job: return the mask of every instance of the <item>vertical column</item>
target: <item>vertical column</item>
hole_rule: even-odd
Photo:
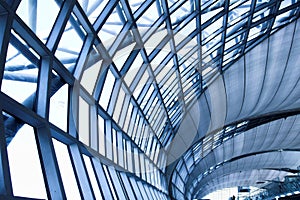
[[[49,127],[43,126],[45,127],[38,127],[36,130],[36,139],[42,168],[45,181],[46,188],[49,199],[66,199],[65,191],[64,190],[61,176],[60,174],[58,165],[51,136]]]
[[[10,175],[8,159],[6,144],[4,124],[2,112],[2,107],[0,110],[1,111],[0,116],[0,195],[6,195],[11,196],[12,194],[12,185]]]
[[[83,199],[95,199],[95,198],[91,185],[87,172],[87,171],[83,162],[83,159],[81,153],[77,144],[71,144],[69,147],[69,149],[71,156],[73,166],[76,173],[78,182],[80,187],[80,189]]]
[[[36,131],[36,137],[37,145],[39,152],[40,159],[43,172],[48,197],[52,199],[64,199],[66,198],[59,169],[53,144],[49,126],[45,125],[37,128]],[[37,114],[44,118],[48,120],[49,114],[50,90],[51,86],[52,68],[52,61],[50,57],[46,56],[47,57],[42,57],[41,65],[39,70],[39,74],[37,94],[37,99],[35,107]]]
[[[12,188],[11,178],[10,175],[8,159],[7,151],[7,147],[5,135],[4,121],[2,113],[2,106],[0,109],[0,165],[0,196],[7,196],[5,195],[11,196],[13,195]],[[7,14],[9,13],[0,5],[0,13],[1,11],[0,20],[0,25],[1,23],[0,30],[0,87],[1,89],[1,85],[5,66],[7,52],[9,41],[11,28],[13,19],[11,15]],[[3,100],[0,100],[1,103],[2,101]],[[1,95],[0,98],[1,99]]]

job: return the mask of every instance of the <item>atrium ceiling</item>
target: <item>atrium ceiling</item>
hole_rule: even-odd
[[[0,143],[2,160],[0,167],[0,197],[22,196],[33,198],[73,198],[66,182],[62,155],[66,155],[78,189],[78,197],[86,199],[116,198],[139,199],[199,199],[216,190],[237,186],[252,186],[263,189],[275,180],[281,180],[298,173],[300,162],[300,118],[300,71],[297,67],[300,63],[300,1],[296,0],[149,0],[145,1],[137,0],[24,0],[0,1],[0,88],[0,107],[2,114],[0,121]],[[36,160],[41,176],[43,194],[32,195],[16,190],[11,149],[23,148],[14,141],[26,131],[37,153]]]

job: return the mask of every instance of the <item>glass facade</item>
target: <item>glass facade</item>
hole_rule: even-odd
[[[272,164],[249,166],[253,174],[263,173],[267,178],[284,177],[288,173],[270,173],[282,168],[294,168],[300,165],[298,159],[287,159],[286,165],[279,165],[280,159],[275,159],[280,149],[284,157],[296,158],[298,143],[288,146],[298,137],[295,132],[299,131],[298,113],[300,108],[298,87],[299,73],[292,70],[299,62],[296,57],[299,52],[299,24],[300,2],[296,0],[212,0],[151,0],[147,1],[119,0],[0,0],[0,107],[2,114],[0,120],[0,198],[24,197],[38,199],[186,199],[199,198],[222,187],[225,180],[215,179],[221,183],[214,186],[205,184],[218,175],[224,177],[238,173],[232,167],[222,168],[235,162],[250,163],[253,155],[258,152],[261,156],[255,163],[269,156],[274,158]],[[252,148],[244,141],[253,140],[252,136],[260,131],[261,142],[251,144],[262,148]],[[266,138],[274,137],[273,143],[268,143]],[[227,172],[221,175],[219,168]]]

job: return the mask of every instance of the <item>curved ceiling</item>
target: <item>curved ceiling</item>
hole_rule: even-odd
[[[132,173],[149,184],[167,194],[167,184],[174,199],[184,198],[198,193],[193,188],[201,189],[203,184],[199,177],[226,161],[242,155],[263,151],[298,148],[298,117],[288,117],[290,113],[298,113],[300,106],[299,78],[300,71],[294,69],[299,63],[300,36],[299,21],[299,10],[300,2],[295,0],[224,0],[204,1],[192,0],[167,1],[153,0],[145,1],[109,0],[80,1],[72,0],[55,0],[31,5],[26,1],[0,1],[0,11],[5,14],[0,19],[4,27],[0,30],[1,42],[1,89],[0,98],[3,102],[6,143],[9,144],[20,128],[26,123],[34,127],[39,127],[40,123],[45,123],[55,138],[66,144],[71,140],[107,162]],[[54,99],[65,104],[64,110],[57,116],[53,116],[52,107]],[[286,116],[287,120],[279,119],[259,122],[261,118],[274,114]],[[253,130],[249,128],[253,118],[258,120]],[[145,173],[149,167],[154,174],[154,178]],[[170,176],[170,183],[165,181],[165,175]],[[220,186],[224,179],[219,178]],[[44,12],[49,14],[46,20]]]
[[[184,154],[182,160],[174,167],[175,171],[172,178],[174,186],[176,184],[177,178],[177,171],[183,182],[183,194],[187,197],[194,198],[197,190],[212,191],[207,188],[202,188],[212,180],[210,178],[199,181],[203,174],[212,172],[216,167],[220,167],[221,163],[246,154],[264,151],[286,149],[299,149],[300,145],[298,137],[299,131],[299,116],[287,117],[292,110],[299,114],[300,103],[299,99],[300,95],[300,85],[299,83],[300,71],[294,68],[300,64],[299,54],[300,44],[300,24],[299,20],[282,29],[274,34],[247,53],[214,81],[200,97],[198,107],[195,109],[200,112],[200,117],[194,112],[190,118],[194,119],[198,119],[197,132],[193,135],[193,139],[190,139],[191,133],[187,134],[186,132],[188,125],[184,127],[185,121],[183,120],[183,130],[179,129],[178,135],[176,137],[181,139],[183,143],[187,143],[192,144],[192,148]],[[247,130],[246,126],[250,125],[252,119],[258,118],[262,118],[266,116],[264,120],[257,120],[257,127]],[[220,177],[218,186],[226,186],[222,182],[222,177],[226,175],[225,171],[222,171],[217,174]],[[235,170],[247,170],[243,166],[252,163],[260,163],[249,160]],[[286,115],[281,119],[272,121],[272,116],[285,113]],[[177,150],[175,145],[169,149],[170,155]],[[297,155],[292,157],[295,162],[298,161]],[[188,174],[182,169],[187,167]],[[231,179],[231,186],[236,180]],[[290,165],[291,169],[298,165]],[[261,169],[258,164],[258,167],[253,169]],[[269,118],[271,122],[266,121]],[[255,183],[256,179],[251,182]],[[274,156],[278,155],[278,151]],[[236,183],[239,184],[238,179]]]
[[[210,181],[205,185],[201,186],[201,189],[196,191],[198,192],[193,196],[196,198],[200,199],[206,195],[207,195],[212,192],[222,189],[226,188],[230,188],[238,186],[242,186],[246,187],[251,186],[257,188],[262,188],[266,185],[273,182],[277,181],[283,181],[285,176],[293,175],[293,174],[285,172],[285,171],[278,169],[272,170],[258,169],[245,169],[242,171],[231,171],[227,174],[222,173],[222,175],[221,176]]]

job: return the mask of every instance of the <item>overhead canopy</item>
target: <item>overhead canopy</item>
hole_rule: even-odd
[[[296,170],[299,165],[298,152],[285,152],[286,150],[299,151],[299,138],[300,123],[299,118],[300,98],[300,86],[299,82],[300,70],[296,70],[300,63],[299,53],[300,47],[300,24],[298,20],[272,35],[243,56],[213,82],[199,98],[198,113],[189,118],[198,119],[198,128],[193,140],[186,136],[186,127],[175,136],[185,142],[190,142],[192,147],[184,154],[181,162],[177,163],[176,170],[183,181],[182,193],[189,198],[200,198],[216,189],[240,185],[245,186],[257,185],[258,176],[249,176],[262,168],[266,176],[270,174],[267,169],[278,168],[286,168]],[[249,175],[246,182],[241,182],[238,172],[248,171],[245,175]],[[173,173],[173,184],[177,185],[178,180],[177,173]],[[169,150],[170,154],[176,151],[176,144]],[[186,123],[183,119],[182,127]],[[200,113],[200,117],[196,115]]]

